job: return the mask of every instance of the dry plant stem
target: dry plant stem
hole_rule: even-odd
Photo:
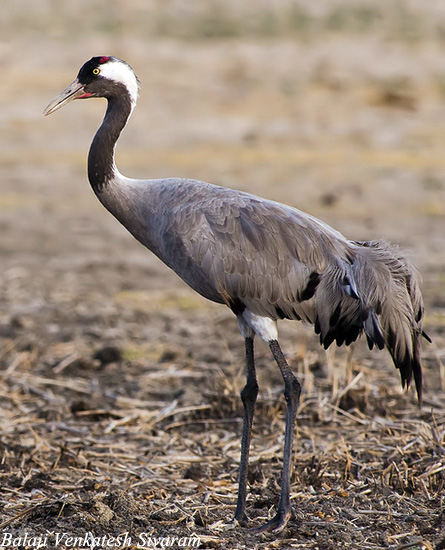
[[[280,497],[276,515],[269,521],[263,525],[255,529],[255,532],[273,531],[277,533],[283,530],[288,522],[292,514],[292,510],[290,502],[290,480],[295,424],[301,391],[301,386],[289,367],[277,340],[270,340],[269,346],[276,361],[280,369],[285,385],[285,389],[284,393],[287,404],[285,435],[283,458],[283,464]]]
[[[248,465],[252,426],[254,414],[255,405],[258,393],[258,385],[256,377],[254,358],[254,339],[248,336],[245,341],[247,375],[246,384],[241,393],[241,397],[244,407],[243,425],[241,445],[241,454],[239,476],[239,484],[237,506],[235,513],[235,518],[241,525],[246,526],[248,519],[245,510],[246,505]]]

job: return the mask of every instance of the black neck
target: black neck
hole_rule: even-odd
[[[115,145],[131,113],[131,102],[128,93],[121,93],[109,97],[107,109],[104,119],[93,140],[89,151],[88,162],[88,175],[90,183],[96,195],[99,195],[112,179],[114,175],[114,153]]]

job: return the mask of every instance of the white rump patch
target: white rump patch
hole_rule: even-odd
[[[276,321],[269,318],[260,316],[253,313],[249,310],[245,309],[241,316],[250,328],[264,341],[268,343],[272,340],[278,340],[278,334]],[[245,336],[243,332],[243,325],[239,322],[241,333]]]
[[[101,65],[100,66],[100,75],[105,78],[122,84],[127,88],[133,105],[137,102],[139,88],[137,78],[131,67],[125,62],[119,59],[111,57],[109,61]]]

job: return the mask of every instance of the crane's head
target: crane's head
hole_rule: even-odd
[[[115,57],[107,56],[93,57],[82,66],[75,80],[55,98],[50,103],[43,112],[46,115],[50,114],[74,99],[83,99],[93,97],[99,97],[110,98],[117,95],[127,94],[131,103],[132,107],[135,105],[138,94],[138,80],[132,68],[124,61]]]

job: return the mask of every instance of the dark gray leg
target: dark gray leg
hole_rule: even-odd
[[[247,377],[246,385],[241,392],[241,398],[244,406],[243,427],[242,431],[241,452],[239,475],[239,485],[237,505],[235,513],[235,518],[241,525],[245,526],[248,520],[245,510],[246,504],[248,463],[251,438],[251,434],[255,404],[257,398],[258,390],[254,360],[254,342],[252,337],[245,337],[245,343],[246,355]]]
[[[290,502],[290,481],[291,469],[294,441],[294,434],[296,417],[301,391],[301,387],[298,381],[291,371],[283,354],[277,340],[270,340],[269,346],[276,361],[280,369],[285,385],[285,389],[284,393],[287,404],[285,435],[283,458],[283,464],[280,497],[276,514],[270,521],[256,529],[257,532],[268,531],[280,532],[284,529],[292,514],[292,510]]]

